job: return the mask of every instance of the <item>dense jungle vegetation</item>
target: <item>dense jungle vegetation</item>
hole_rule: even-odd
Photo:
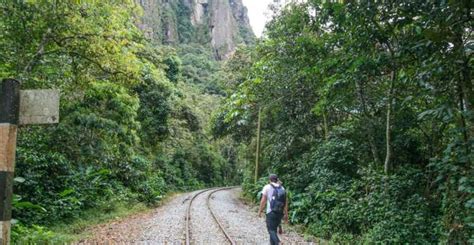
[[[56,125],[21,126],[18,135],[14,189],[12,238],[14,242],[66,241],[50,229],[60,223],[72,223],[91,210],[108,213],[123,205],[129,207],[140,202],[153,207],[169,193],[213,186],[242,184],[246,197],[256,199],[270,172],[277,173],[290,193],[290,222],[304,225],[307,233],[337,243],[429,244],[436,243],[454,243],[465,244],[474,242],[474,117],[472,3],[466,0],[436,1],[367,1],[340,3],[318,0],[293,2],[280,9],[274,8],[273,20],[268,23],[264,37],[251,46],[241,46],[228,61],[216,61],[205,35],[195,37],[203,31],[192,29],[190,22],[179,15],[173,17],[179,24],[179,45],[169,45],[147,38],[137,25],[144,11],[132,1],[91,1],[87,3],[31,1],[5,1],[0,4],[0,78],[10,77],[20,80],[22,89],[61,89],[60,123]],[[259,109],[261,113],[261,162],[258,169],[258,181],[254,183],[256,138]],[[179,4],[173,6],[182,14],[190,10]]]
[[[248,196],[256,198],[269,172],[276,172],[291,191],[290,221],[305,224],[309,233],[338,243],[429,244],[465,244],[474,242],[474,174],[473,170],[474,152],[474,95],[472,75],[473,56],[472,17],[472,1],[349,1],[345,3],[330,3],[326,1],[310,0],[303,3],[293,3],[276,12],[273,20],[267,25],[266,38],[259,41],[256,47],[240,49],[228,63],[229,77],[227,85],[230,95],[214,119],[213,131],[216,136],[231,137],[255,150],[258,110],[262,110],[262,163],[259,170],[261,178],[256,185],[253,180],[254,164],[247,165],[244,188]]]
[[[99,1],[84,3],[29,1],[7,1],[1,3],[0,36],[0,77],[20,79],[22,89],[61,89],[60,123],[56,125],[23,126],[19,129],[14,189],[13,217],[16,222],[12,229],[12,242],[63,241],[58,235],[46,228],[80,219],[86,210],[98,210],[103,213],[111,212],[117,207],[139,203],[155,206],[167,193],[227,184],[238,184],[239,176],[236,157],[228,148],[225,140],[211,140],[209,127],[210,111],[217,107],[223,93],[216,80],[219,75],[220,65],[214,58],[210,48],[197,42],[170,47],[145,38],[141,30],[136,27],[143,10],[134,1]],[[190,34],[182,30],[181,35]]]

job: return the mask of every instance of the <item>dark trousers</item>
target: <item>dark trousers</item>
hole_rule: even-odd
[[[273,245],[278,245],[280,241],[277,234],[277,229],[280,224],[283,217],[283,214],[275,213],[276,212],[271,212],[267,214],[266,215],[266,221],[267,229],[269,233],[270,237],[270,244]]]

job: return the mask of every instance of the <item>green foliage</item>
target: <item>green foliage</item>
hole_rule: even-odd
[[[305,224],[309,232],[337,243],[467,243],[473,239],[472,216],[473,134],[472,46],[470,8],[468,1],[450,1],[441,3],[404,1],[384,2],[333,2],[313,0],[302,3],[295,2],[275,11],[273,20],[267,25],[266,37],[251,51],[239,50],[229,63],[228,96],[213,120],[213,134],[217,137],[230,137],[250,145],[246,152],[253,152],[258,109],[262,109],[262,158],[259,174],[264,177],[268,169],[277,172],[294,193],[291,206],[292,222]],[[261,186],[246,183],[243,188],[253,197]],[[248,164],[244,177],[244,182],[252,182],[253,166]],[[247,159],[253,162],[254,154],[247,154]]]
[[[247,180],[243,182],[242,187],[244,191],[244,195],[251,200],[255,201],[259,201],[261,197],[262,193],[261,193],[263,186],[264,186],[268,183],[268,179],[265,177],[263,177],[258,179],[257,183],[252,182],[254,181]]]
[[[181,45],[178,52],[182,61],[183,75],[184,82],[196,84],[202,88],[204,92],[212,94],[222,95],[223,93],[220,83],[222,78],[219,77],[220,65],[214,58],[210,48],[196,44],[190,44],[188,45]]]
[[[171,82],[175,82],[176,83],[179,79],[182,71],[182,63],[178,56],[172,56],[167,58],[166,58],[164,62],[168,67],[166,69],[167,77]]]
[[[209,44],[209,29],[205,24],[193,26],[190,20],[191,9],[183,1],[168,1],[160,7],[156,25],[159,43],[180,44],[176,49],[152,46],[136,26],[139,10],[134,2],[112,3],[107,2],[87,3],[13,1],[1,3],[0,38],[0,77],[13,77],[22,80],[22,89],[53,88],[61,90],[61,122],[57,125],[19,127],[13,218],[19,220],[13,231],[14,242],[41,243],[56,239],[56,235],[46,228],[59,220],[66,222],[77,219],[87,210],[113,211],[115,203],[139,201],[151,205],[159,202],[168,191],[234,183],[243,178],[246,196],[256,201],[266,178],[253,183],[255,138],[258,111],[261,110],[262,154],[258,173],[263,177],[270,171],[278,173],[290,193],[291,221],[305,225],[308,232],[338,243],[468,243],[474,240],[473,194],[474,96],[472,85],[472,19],[469,1],[419,2],[407,1],[346,3],[313,0],[293,2],[274,12],[275,18],[268,24],[265,38],[253,48],[240,47],[232,59],[223,64],[214,60]],[[246,40],[250,35],[243,28],[239,34]],[[218,110],[222,94],[227,96]]]
[[[53,244],[62,241],[58,238],[56,234],[48,230],[44,227],[38,226],[39,225],[34,225],[30,228],[20,224],[14,224],[11,236],[12,240],[19,244],[33,244],[31,243],[38,244]]]
[[[180,50],[179,56],[173,48],[151,45],[136,26],[137,18],[141,11],[134,2],[112,3],[52,3],[28,1],[2,3],[0,10],[7,17],[0,19],[0,77],[12,77],[21,80],[22,89],[53,88],[61,90],[60,107],[60,123],[56,125],[20,127],[18,135],[15,192],[13,216],[20,221],[13,228],[13,241],[20,243],[44,243],[60,241],[59,234],[49,231],[49,227],[60,222],[69,223],[77,220],[90,210],[100,210],[104,213],[113,212],[118,204],[142,202],[148,205],[155,205],[170,191],[192,189],[205,186],[219,185],[231,179],[221,148],[208,141],[208,112],[216,107],[219,96],[204,93],[206,88],[216,94],[220,93],[217,80],[212,74],[221,69],[208,50],[199,45],[189,47],[196,50],[189,59],[182,59],[184,55]],[[181,42],[192,38],[190,23],[181,17],[190,13],[183,4],[174,2],[169,11],[178,13],[179,19],[172,15],[163,17],[158,23],[178,21]],[[193,78],[190,74],[193,69],[199,73]]]
[[[149,70],[144,70],[144,81],[132,89],[136,92],[140,101],[137,118],[140,122],[141,128],[140,126],[139,135],[143,142],[150,146],[156,146],[158,142],[162,142],[169,134],[168,122],[172,104],[169,103],[169,98],[172,94],[172,86],[161,78],[155,78]],[[180,76],[179,73],[171,76],[177,79]]]
[[[179,35],[179,39],[180,43],[188,43],[193,41],[193,37],[195,33],[194,27],[191,23],[191,18],[190,18],[192,10],[182,1],[171,2],[172,6],[173,4],[173,9],[176,14],[177,20],[177,30]]]

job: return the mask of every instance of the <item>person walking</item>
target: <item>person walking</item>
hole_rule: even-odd
[[[280,242],[277,232],[277,230],[280,225],[283,217],[286,223],[288,222],[288,204],[286,192],[284,188],[278,178],[277,174],[269,174],[269,183],[263,187],[259,210],[258,213],[259,217],[261,217],[264,208],[266,207],[266,224],[267,228],[270,238],[270,245],[278,245]]]

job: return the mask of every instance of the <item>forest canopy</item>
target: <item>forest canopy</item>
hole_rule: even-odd
[[[46,228],[80,219],[89,210],[113,211],[116,206],[144,203],[152,207],[161,201],[167,193],[235,182],[236,168],[228,165],[229,159],[220,145],[208,140],[208,109],[216,107],[221,93],[211,73],[219,71],[219,65],[212,55],[210,48],[199,44],[182,55],[180,50],[188,47],[161,45],[147,38],[137,26],[144,10],[133,1],[94,1],[85,3],[65,1],[46,2],[42,1],[8,1],[1,3],[0,36],[0,78],[17,78],[21,83],[21,89],[57,89],[61,90],[60,107],[60,123],[55,125],[19,127],[14,188],[13,217],[16,221],[12,231],[13,242],[24,243],[47,241],[65,242]],[[200,74],[193,74],[197,66]]]

